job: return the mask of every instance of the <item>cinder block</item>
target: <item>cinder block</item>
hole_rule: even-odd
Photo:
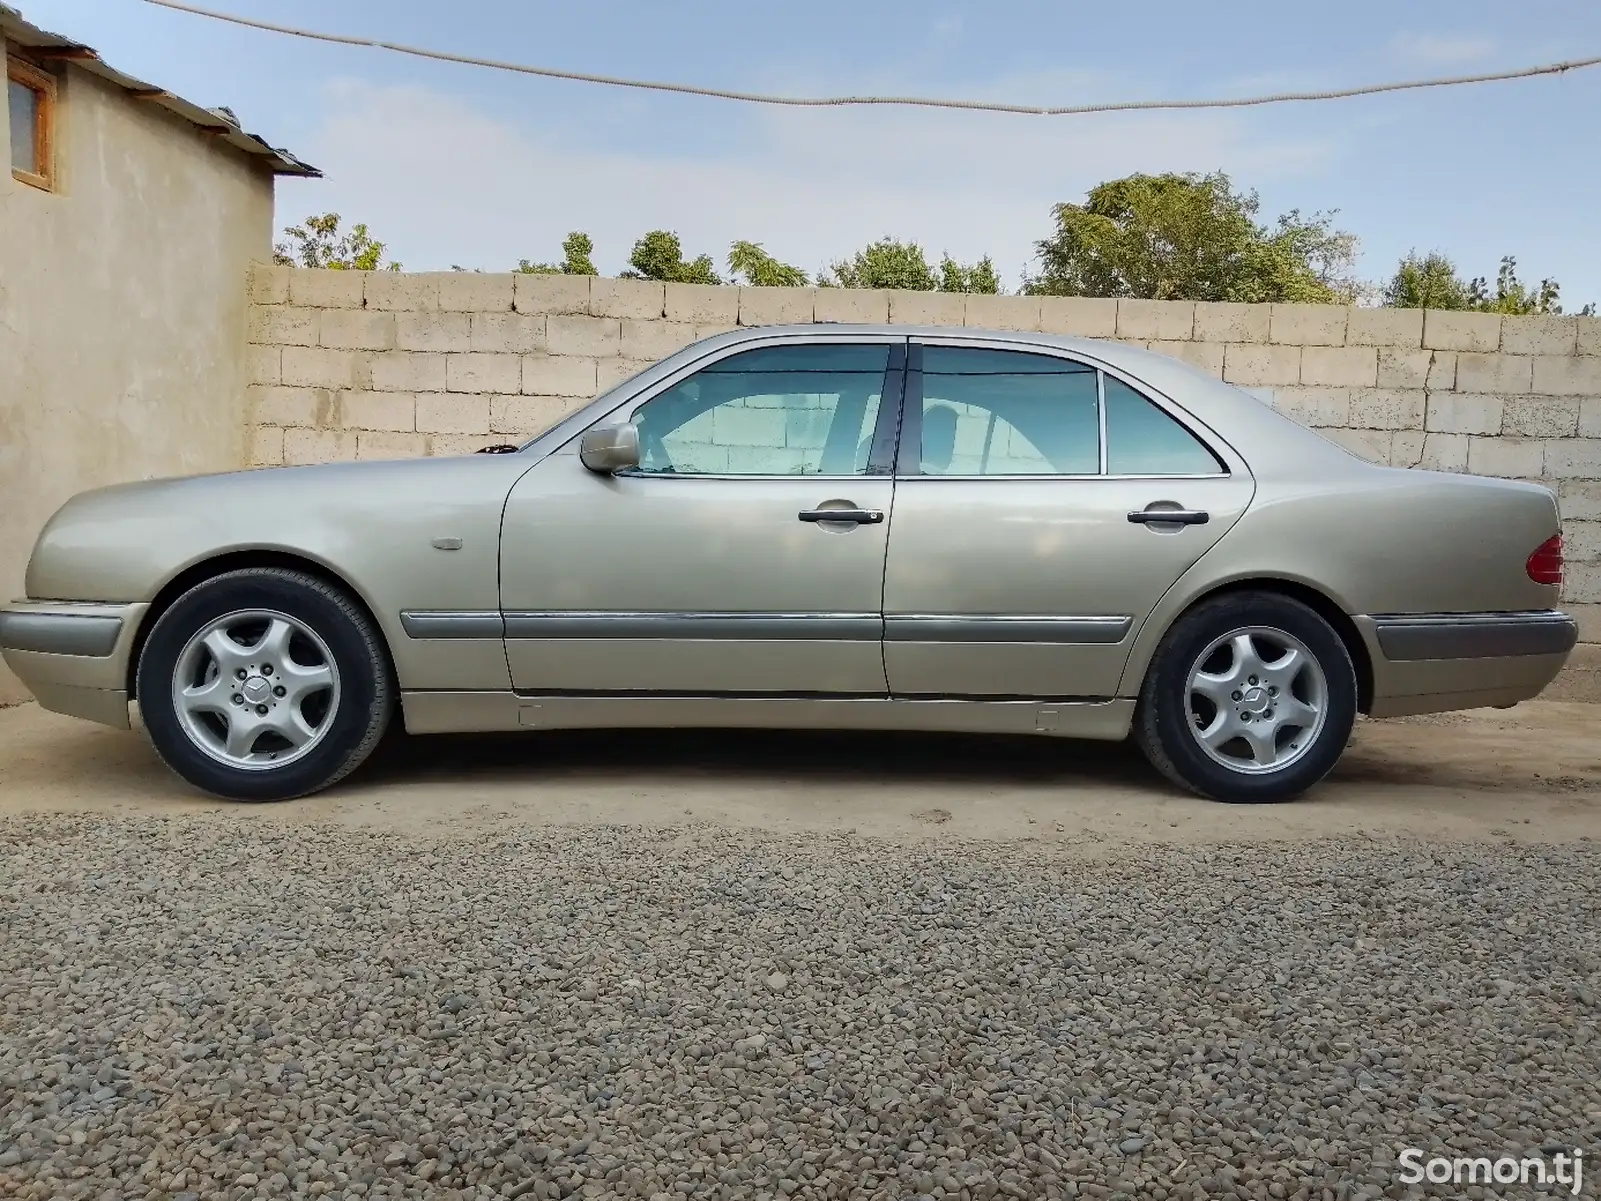
[[[392,351],[374,355],[370,365],[372,384],[374,390],[412,392],[445,391],[447,379],[445,354]]]
[[[1429,396],[1424,428],[1432,432],[1498,435],[1502,426],[1503,400],[1499,396],[1484,394],[1435,394]]]
[[[1350,392],[1344,389],[1284,387],[1273,390],[1271,404],[1277,411],[1305,425],[1316,427],[1342,427],[1350,424]]]
[[[1469,440],[1468,471],[1473,474],[1509,478],[1537,477],[1541,475],[1544,463],[1544,443],[1537,439],[1471,436]]]
[[[1303,385],[1372,388],[1377,386],[1377,350],[1373,347],[1347,347],[1308,344],[1302,351],[1300,377]]]
[[[1564,479],[1558,485],[1559,512],[1564,522],[1571,519],[1584,520],[1601,520],[1601,479]]]
[[[818,288],[739,287],[738,325],[745,326],[803,323],[814,321]]]
[[[718,323],[710,323],[706,324],[697,324],[695,328],[695,340],[699,341],[711,338],[721,334],[733,332],[741,328],[737,325],[729,325]]]
[[[1601,605],[1587,604],[1576,604],[1565,607],[1565,611],[1576,620],[1579,627],[1579,642],[1583,644],[1593,644],[1601,641]]]
[[[544,350],[546,341],[546,315],[542,313],[501,312],[475,312],[470,316],[470,351],[477,353],[504,353],[525,354]]]
[[[525,394],[552,396],[595,396],[597,387],[597,363],[595,359],[571,356],[530,355],[522,358],[520,391]],[[516,389],[501,390],[508,394]]]
[[[410,393],[359,391],[349,391],[341,394],[338,403],[338,424],[344,428],[387,431],[412,431],[416,428],[417,396]]]
[[[281,364],[281,380],[287,386],[330,388],[334,389],[367,386],[366,359],[354,352],[316,347],[288,346],[283,349]]]
[[[588,314],[593,276],[548,275],[517,273],[514,280],[514,303],[517,311],[524,313],[566,314]]]
[[[662,320],[665,307],[665,285],[662,281],[613,278],[593,278],[591,282],[588,312],[592,317]]]
[[[737,287],[696,284],[669,283],[665,285],[664,316],[668,321],[695,324],[723,323],[731,327],[737,324],[739,309],[739,291]]]
[[[896,324],[931,326],[958,327],[965,323],[965,294],[907,290],[895,290],[889,293],[889,321]]]
[[[1428,309],[1424,311],[1423,346],[1433,349],[1491,353],[1499,350],[1502,318],[1499,314]]]
[[[1302,350],[1301,346],[1282,346],[1270,344],[1250,344],[1230,343],[1225,347],[1224,380],[1234,384],[1258,386],[1295,385],[1300,382]]]
[[[1503,318],[1500,350],[1506,354],[1531,355],[1571,355],[1576,353],[1580,318],[1538,313],[1537,315],[1508,315]]]
[[[287,465],[300,465],[355,460],[357,451],[357,433],[347,430],[301,429],[288,429],[283,432],[283,462]]]
[[[1422,469],[1450,472],[1466,472],[1469,444],[1469,435],[1449,433],[1426,433],[1424,439],[1422,456],[1418,464]]]
[[[521,386],[521,357],[512,355],[466,353],[447,355],[447,391],[471,393],[516,393]]]
[[[547,319],[547,349],[551,355],[572,355],[598,357],[615,356],[620,353],[621,337],[621,321],[616,318],[597,318],[585,316],[552,314]]]
[[[1428,435],[1419,429],[1396,430],[1391,437],[1389,464],[1393,467],[1411,469],[1419,466],[1423,456],[1425,443]]]
[[[1601,479],[1601,439],[1574,438],[1545,441],[1544,476],[1559,480],[1575,479],[1596,480]]]
[[[1575,319],[1577,327],[1577,350],[1580,355],[1601,355],[1601,317],[1593,316],[1580,316]]]
[[[1041,296],[1040,301],[1040,328],[1042,332],[1082,337],[1107,339],[1116,337],[1118,302],[1115,298]]]
[[[1371,463],[1389,465],[1392,435],[1386,431],[1328,428],[1318,430],[1325,437]]]
[[[248,345],[246,357],[246,370],[248,383],[254,385],[277,385],[281,379],[281,348],[277,346]]]
[[[472,315],[466,313],[433,311],[429,312],[401,312],[395,315],[395,346],[399,350],[465,353],[471,351],[471,329]]]
[[[427,456],[428,451],[428,437],[419,433],[372,431],[359,431],[357,435],[357,458],[363,460],[392,460]]]
[[[623,356],[636,360],[655,361],[666,357],[696,341],[694,326],[687,323],[622,319],[620,350]]]
[[[491,442],[490,436],[441,433],[433,433],[428,436],[428,454],[432,457],[459,457],[473,454]]]
[[[514,275],[507,273],[454,272],[439,275],[438,289],[440,309],[457,312],[509,312],[513,309],[514,287]]]
[[[378,271],[365,274],[364,296],[366,309],[391,311],[430,311],[439,309],[439,273],[408,273]]]
[[[384,350],[396,348],[396,313],[348,307],[324,310],[320,319],[320,344],[326,348],[361,350]]]
[[[1427,393],[1421,389],[1362,389],[1353,393],[1351,397],[1349,425],[1359,428],[1420,431],[1424,428]]]
[[[284,461],[284,429],[274,426],[258,426],[251,428],[247,453],[247,462],[252,466],[272,466],[281,465]]]
[[[1153,341],[1147,344],[1147,349],[1175,358],[1199,369],[1216,378],[1223,378],[1225,347],[1220,343],[1171,341]]]
[[[1040,297],[1024,295],[968,294],[965,302],[964,323],[969,328],[1030,332],[1038,331],[1041,327],[1042,302]]]
[[[1164,301],[1128,298],[1118,300],[1116,332],[1119,338],[1171,341],[1192,339],[1194,334],[1195,303],[1190,301]]]
[[[491,396],[479,394],[434,393],[424,394],[417,398],[415,424],[419,432],[444,434],[487,435],[490,431]]]
[[[249,309],[247,320],[247,341],[252,344],[315,346],[318,342],[320,314],[318,310],[287,306],[256,306]]]
[[[491,429],[493,433],[530,437],[549,428],[587,402],[592,397],[508,396],[493,396],[491,400]]]
[[[1564,572],[1564,581],[1562,592],[1562,599],[1583,602],[1601,602],[1601,564],[1575,563],[1566,565]],[[1572,669],[1564,670],[1559,680],[1566,677]]]
[[[1380,346],[1377,351],[1377,383],[1380,388],[1425,388],[1435,352],[1419,349],[1409,349]]]
[[[1283,345],[1338,347],[1346,344],[1349,310],[1342,306],[1295,303],[1272,303],[1270,307],[1270,328],[1269,337],[1272,342]]]
[[[817,290],[813,300],[813,321],[868,324],[882,324],[888,322],[889,294],[887,290],[825,288]]]
[[[1508,394],[1529,392],[1531,384],[1533,359],[1526,356],[1494,354],[1460,353],[1457,359],[1456,390],[1460,392],[1484,392]]]
[[[1584,562],[1593,562],[1601,560],[1601,521],[1581,520],[1563,521],[1562,528],[1564,558]]]
[[[597,360],[597,377],[595,395],[600,394],[640,372],[654,365],[657,360],[636,360],[624,358]]]
[[[364,301],[364,288],[366,272],[342,269],[318,269],[302,268],[293,271],[289,278],[290,304],[326,309],[362,309]]]
[[[1428,371],[1427,386],[1431,391],[1437,390],[1444,391],[1455,390],[1458,356],[1455,352],[1436,351],[1430,351],[1433,357]]]
[[[1580,401],[1580,409],[1577,432],[1580,437],[1601,437],[1601,397],[1582,397]]]
[[[1349,346],[1367,345],[1405,349],[1422,348],[1423,310],[1377,307],[1354,307],[1349,309],[1345,342]]]
[[[1601,358],[1585,356],[1539,356],[1533,359],[1533,392],[1551,395],[1572,395],[1601,396]]]
[[[1572,437],[1579,432],[1580,399],[1575,397],[1509,396],[1504,399],[1502,434],[1507,435],[1527,436],[1549,438]]]
[[[251,263],[247,269],[247,298],[251,305],[288,305],[290,276],[297,268],[257,262]]]
[[[1194,312],[1193,338],[1198,341],[1229,343],[1265,342],[1269,340],[1270,312],[1268,305],[1225,302],[1196,302]]]
[[[332,424],[334,412],[334,394],[327,388],[267,387],[250,387],[248,392],[251,420],[256,423],[292,427],[322,427]]]

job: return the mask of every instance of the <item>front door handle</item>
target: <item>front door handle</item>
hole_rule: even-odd
[[[884,521],[884,512],[877,510],[854,508],[803,509],[798,515],[800,521],[807,522],[833,522],[859,524],[876,524]]]
[[[1148,509],[1128,513],[1127,518],[1130,523],[1159,524],[1201,525],[1209,523],[1209,513],[1205,511],[1187,510],[1167,510]]]

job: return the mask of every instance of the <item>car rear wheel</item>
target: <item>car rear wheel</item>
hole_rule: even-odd
[[[187,591],[160,617],[146,642],[138,664],[137,692],[142,718],[160,757],[184,780],[209,793],[235,801],[286,800],[327,788],[349,774],[367,758],[388,727],[394,704],[394,680],[381,640],[364,611],[342,592],[314,576],[281,568],[251,568],[222,574]]]
[[[1230,802],[1271,802],[1293,798],[1313,786],[1330,771],[1346,747],[1356,715],[1357,689],[1354,667],[1342,639],[1318,613],[1299,601],[1272,592],[1231,593],[1203,603],[1176,622],[1157,651],[1142,690],[1135,723],[1136,740],[1152,764],[1172,781],[1203,796]]]

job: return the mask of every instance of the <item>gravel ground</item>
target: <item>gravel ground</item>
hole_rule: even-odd
[[[721,829],[555,828],[455,839],[214,816],[23,815],[0,818],[0,1195],[17,1197],[496,1196],[1338,1198],[1398,1196],[1397,1150],[1498,1155],[1543,1147],[1601,1149],[1601,844],[1437,843],[1359,838],[1259,845],[1133,846],[1094,859],[1037,843],[952,840],[912,845],[838,833],[795,835]]]

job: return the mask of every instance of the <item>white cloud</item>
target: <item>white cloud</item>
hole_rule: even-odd
[[[1404,62],[1430,66],[1443,66],[1465,64],[1480,61],[1493,55],[1498,47],[1490,37],[1460,34],[1401,32],[1391,39],[1390,50],[1394,57]]]
[[[1256,184],[1306,174],[1333,153],[1325,141],[1261,138],[1259,124],[1239,114],[1119,115],[1084,119],[879,109],[787,110],[711,114],[703,126],[672,129],[673,150],[604,148],[540,127],[591,125],[582,109],[530,113],[525,122],[486,113],[453,96],[419,88],[346,83],[329,88],[327,121],[305,154],[329,174],[325,181],[280,184],[280,225],[308,210],[334,210],[369,223],[408,267],[509,269],[521,257],[552,259],[566,231],[582,228],[595,238],[600,269],[620,269],[633,240],[649,228],[676,228],[690,254],[710,251],[720,262],[733,238],[758,240],[779,256],[812,272],[884,233],[920,241],[934,258],[943,250],[967,261],[988,253],[1013,284],[1048,225],[1050,204],[1079,198],[1094,183],[1134,171],[1230,169]],[[1010,94],[1073,94],[1083,80],[1016,80]]]

